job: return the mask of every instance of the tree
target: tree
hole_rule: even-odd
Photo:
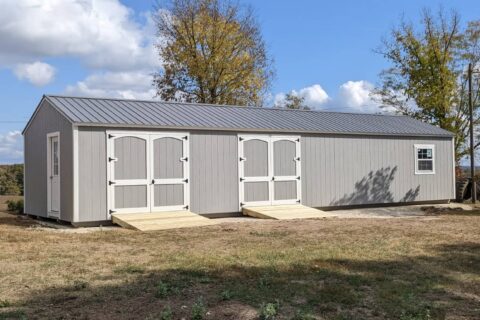
[[[305,98],[292,93],[287,93],[284,98],[281,102],[276,104],[276,107],[288,109],[303,110],[310,110],[311,108],[305,104]]]
[[[154,83],[159,97],[166,100],[219,104],[262,106],[265,94],[270,85],[273,74],[272,61],[269,57],[257,22],[251,9],[226,0],[172,0],[167,7],[158,7],[157,25],[160,43],[157,47],[160,57],[163,62],[163,69],[154,76]]]
[[[372,96],[381,102],[384,107],[392,107],[402,114],[408,115],[450,131],[455,134],[455,152],[457,164],[468,152],[467,139],[469,135],[468,130],[468,109],[466,67],[470,62],[477,64],[480,59],[479,49],[480,27],[480,22],[470,22],[466,28],[462,28],[458,14],[453,12],[449,15],[440,10],[436,16],[427,10],[423,10],[419,31],[410,23],[402,22],[400,26],[392,30],[390,39],[384,40],[379,52],[393,65],[380,73],[381,85],[374,90]],[[478,101],[478,82],[475,86],[476,94],[474,98],[475,114],[475,124],[479,124]]]

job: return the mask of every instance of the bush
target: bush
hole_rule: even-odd
[[[261,306],[260,313],[260,319],[265,320],[272,320],[276,318],[278,311],[278,302],[276,303],[270,303],[264,304]]]
[[[22,200],[7,200],[6,202],[8,211],[19,213],[21,213],[20,214],[24,212],[24,201]]]
[[[192,305],[191,318],[193,320],[201,320],[203,319],[206,312],[206,308],[201,298],[200,298]]]

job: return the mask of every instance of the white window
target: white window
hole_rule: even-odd
[[[435,174],[435,150],[434,145],[415,145],[415,174]]]

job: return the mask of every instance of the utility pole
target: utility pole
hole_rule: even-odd
[[[474,129],[473,110],[472,87],[472,80],[473,66],[471,62],[468,67],[468,89],[469,91],[468,96],[469,100],[470,134],[470,149],[471,181],[472,185],[471,189],[472,197],[472,203],[475,204],[476,202],[476,192],[475,169],[474,145]]]

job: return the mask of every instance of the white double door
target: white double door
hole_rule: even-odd
[[[283,204],[295,204],[301,202],[301,161],[300,136],[252,135],[239,135],[239,174],[240,208],[246,206],[278,205]]]
[[[108,202],[109,214],[118,213],[152,212],[189,209],[189,137],[188,133],[174,133],[114,132],[107,132],[107,166]]]

